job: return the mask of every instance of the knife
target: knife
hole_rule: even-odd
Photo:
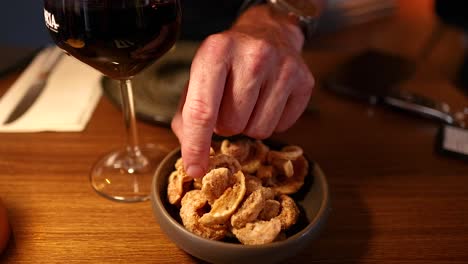
[[[3,123],[4,125],[9,124],[15,121],[19,118],[32,106],[46,86],[48,78],[63,55],[62,50],[56,47],[51,47],[45,55],[45,63],[41,70],[36,78],[16,105],[13,110],[9,115],[7,119]]]

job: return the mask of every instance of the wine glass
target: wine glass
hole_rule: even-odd
[[[167,153],[162,146],[154,145],[139,145],[131,81],[132,77],[140,72],[168,51],[174,44],[178,36],[181,18],[179,0],[44,0],[44,13],[46,25],[54,42],[68,54],[100,71],[105,75],[120,82],[125,127],[127,134],[127,142],[125,148],[107,154],[94,165],[90,175],[90,180],[93,187],[98,193],[108,198],[119,201],[130,202],[142,201],[149,198],[152,177],[156,167]]]

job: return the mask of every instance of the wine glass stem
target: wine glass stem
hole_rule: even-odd
[[[137,159],[142,155],[139,146],[138,132],[137,127],[135,113],[135,108],[133,94],[132,85],[130,79],[120,81],[123,111],[127,142],[126,149],[130,158]]]

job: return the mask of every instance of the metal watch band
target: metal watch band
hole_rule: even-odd
[[[252,6],[260,4],[268,3],[281,11],[286,13],[295,15],[298,21],[298,25],[303,33],[304,39],[306,42],[312,39],[316,29],[318,20],[315,18],[305,17],[294,13],[293,10],[288,10],[286,6],[280,5],[278,1],[274,0],[244,0],[239,10],[239,14],[240,14]]]

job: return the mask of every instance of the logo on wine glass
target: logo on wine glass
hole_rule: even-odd
[[[46,25],[50,30],[55,32],[57,33],[60,26],[57,22],[56,24],[55,16],[46,10],[44,8],[44,16]]]
[[[116,47],[120,49],[129,48],[135,45],[135,43],[131,41],[127,40],[121,40],[117,39],[113,41],[115,42],[114,43]]]

